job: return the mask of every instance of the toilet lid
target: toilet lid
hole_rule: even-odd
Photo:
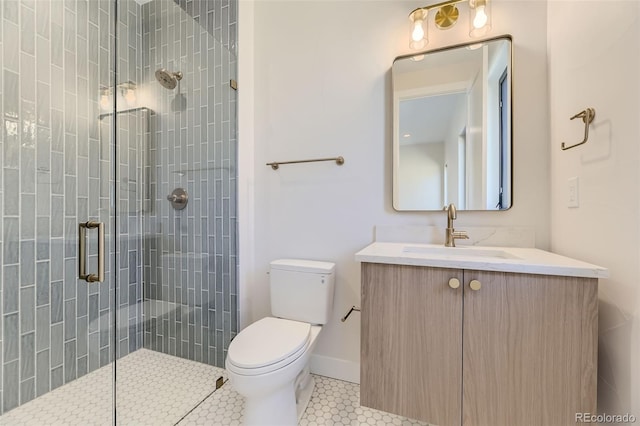
[[[228,358],[235,366],[248,369],[257,368],[276,363],[287,358],[298,351],[306,344],[310,337],[310,324],[296,321],[267,317],[256,322],[244,329],[233,339],[228,350]]]

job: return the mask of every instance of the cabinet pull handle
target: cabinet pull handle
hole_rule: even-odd
[[[469,285],[471,289],[472,290],[477,291],[481,289],[481,282],[477,280],[474,279],[473,281],[472,279]]]
[[[88,221],[79,224],[79,248],[78,252],[79,278],[88,282],[99,282],[104,281],[104,222]],[[87,260],[86,239],[87,229],[94,229],[98,229],[98,274],[87,274],[86,269]]]
[[[453,289],[456,289],[460,287],[460,281],[456,278],[451,278],[448,283],[449,287]]]

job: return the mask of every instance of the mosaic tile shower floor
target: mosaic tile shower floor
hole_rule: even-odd
[[[215,390],[215,380],[225,374],[223,369],[145,349],[141,349],[120,359],[117,364],[118,384],[117,409],[118,425],[174,425],[186,414]],[[103,425],[107,426],[112,424],[112,366],[108,365],[95,371],[8,412],[0,418],[0,425],[26,425],[30,426],[51,425]]]
[[[148,350],[141,349],[123,358],[118,363],[118,375],[127,379],[119,379],[118,410],[118,425],[152,426],[173,425],[242,425],[243,398],[227,383],[214,393],[214,384],[217,377],[226,377],[222,369]],[[106,366],[15,409],[0,417],[0,425],[22,425],[29,426],[52,425],[111,425],[111,366]],[[420,426],[428,424],[359,406],[359,385],[321,376],[315,376],[316,384],[311,400],[300,422],[300,426],[341,425],[385,425]]]

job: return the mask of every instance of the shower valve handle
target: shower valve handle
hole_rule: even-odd
[[[187,206],[188,200],[188,194],[186,190],[182,188],[176,188],[172,193],[167,196],[167,200],[171,203],[172,207],[177,210],[182,210]]]
[[[167,196],[167,200],[172,202],[175,203],[180,203],[178,204],[186,203],[187,200],[185,195],[176,195],[172,194]]]

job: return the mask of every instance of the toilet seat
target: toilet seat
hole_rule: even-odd
[[[291,363],[300,357],[308,348],[310,344],[311,325],[307,323],[271,317],[266,317],[252,324],[243,330],[234,338],[229,347],[227,357],[228,364],[227,368],[240,375],[255,375],[264,374],[281,368]]]

